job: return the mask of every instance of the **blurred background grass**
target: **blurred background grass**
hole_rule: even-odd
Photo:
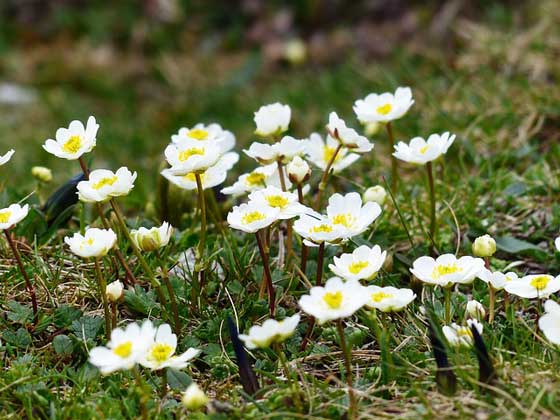
[[[218,122],[235,133],[240,146],[253,140],[253,113],[260,105],[275,101],[287,102],[293,109],[291,135],[304,138],[313,130],[323,130],[329,111],[335,110],[357,127],[351,108],[354,100],[372,91],[389,91],[400,85],[411,85],[416,101],[411,114],[396,125],[399,139],[446,130],[458,133],[462,147],[454,148],[451,161],[464,165],[451,167],[469,171],[472,163],[483,164],[491,154],[495,166],[523,170],[546,155],[557,167],[559,104],[560,13],[555,0],[505,1],[304,0],[291,2],[250,0],[230,1],[147,0],[106,2],[99,0],[3,0],[0,6],[0,153],[16,148],[14,163],[0,171],[10,194],[20,198],[35,186],[29,172],[32,165],[45,165],[54,169],[53,189],[79,170],[76,164],[58,159],[42,151],[41,144],[69,121],[95,115],[101,125],[92,166],[115,169],[124,164],[139,172],[140,181],[129,199],[140,205],[153,197],[163,149],[177,128],[201,122]],[[366,185],[377,183],[379,172],[364,161],[359,166]],[[377,143],[377,159],[384,163],[388,155],[383,132],[373,138]],[[254,165],[245,156],[229,179],[233,180],[242,169]]]

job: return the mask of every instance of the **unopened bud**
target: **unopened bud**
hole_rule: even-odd
[[[52,179],[52,172],[49,168],[40,166],[35,166],[31,169],[31,173],[33,177],[42,182],[47,183],[51,181]]]
[[[379,185],[375,185],[377,186],[369,187],[363,194],[363,200],[366,202],[374,202],[380,205],[383,205],[386,199],[387,193],[385,189]]]
[[[206,406],[209,401],[208,396],[204,392],[197,384],[193,382],[186,390],[183,394],[182,399],[182,403],[185,408],[189,410],[196,411]]]
[[[472,250],[474,255],[478,257],[489,257],[493,255],[496,251],[496,243],[494,239],[490,235],[486,234],[475,239],[475,240],[472,246]]]
[[[469,300],[466,306],[466,310],[470,317],[475,319],[482,320],[486,317],[486,312],[484,306],[479,302],[475,300]]]
[[[292,161],[287,164],[286,168],[289,180],[294,184],[298,185],[306,181],[310,178],[311,174],[311,170],[307,162],[299,156],[295,156]]]
[[[124,288],[122,283],[117,280],[111,283],[109,283],[106,287],[106,294],[108,299],[112,302],[116,302],[122,297]]]

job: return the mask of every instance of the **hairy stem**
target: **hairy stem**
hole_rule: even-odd
[[[268,254],[266,253],[262,238],[258,230],[255,234],[260,254],[263,261],[263,266],[267,288],[268,293],[269,305],[269,312],[271,317],[274,317],[275,311],[275,294],[274,287],[270,270]]]
[[[107,284],[105,279],[102,273],[100,265],[100,258],[96,257],[94,260],[95,269],[96,273],[99,290],[101,297],[103,305],[105,321],[106,336],[107,340],[111,340],[110,339],[112,328],[111,315],[108,302],[106,291]]]
[[[351,350],[348,346],[346,342],[342,320],[338,319],[337,322],[337,328],[340,340],[340,345],[342,349],[344,356],[346,379],[348,386],[349,400],[349,404],[348,419],[355,419],[356,409],[356,398],[353,387],[353,379],[351,361]]]

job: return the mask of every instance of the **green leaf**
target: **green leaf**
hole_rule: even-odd
[[[134,290],[125,290],[125,302],[127,306],[131,309],[144,315],[153,314],[158,312],[158,304],[155,299],[155,295],[153,291],[146,292],[143,288],[138,285],[134,287]]]
[[[514,254],[517,253],[530,250],[545,252],[543,249],[531,243],[521,240],[515,238],[511,236],[504,236],[495,238],[498,249],[502,250],[502,251]]]
[[[31,344],[32,340],[31,336],[28,331],[24,328],[20,328],[14,333],[13,331],[9,330],[4,331],[3,335],[3,339],[8,343],[13,345],[17,347],[25,348]]]
[[[8,319],[16,323],[25,324],[31,321],[33,316],[32,308],[26,306],[19,303],[15,301],[10,301],[7,305],[9,309],[7,313]]]
[[[82,315],[82,311],[76,308],[69,305],[64,304],[57,308],[54,313],[54,325],[58,328],[63,328],[67,327],[71,325],[73,321],[78,320]]]
[[[84,316],[79,319],[72,322],[71,329],[74,334],[81,339],[85,337],[86,340],[93,340],[96,336],[103,323],[103,318],[95,316]]]
[[[193,382],[189,375],[181,371],[172,369],[167,369],[166,376],[167,374],[167,382],[171,388],[177,391],[183,391]]]
[[[73,344],[71,339],[66,335],[57,335],[53,340],[52,344],[55,351],[58,355],[70,355],[73,351]]]

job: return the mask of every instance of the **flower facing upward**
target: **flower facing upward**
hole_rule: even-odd
[[[460,347],[458,346],[468,347],[472,346],[473,342],[473,335],[471,329],[471,325],[474,325],[481,335],[483,331],[483,325],[475,319],[469,319],[466,326],[460,326],[453,322],[450,326],[443,326],[442,331],[449,344],[454,347]]]
[[[106,294],[108,299],[112,302],[116,302],[122,297],[124,289],[123,283],[118,280],[115,281],[110,283],[106,286]]]
[[[234,148],[235,144],[235,137],[232,132],[225,130],[217,123],[206,125],[199,123],[190,129],[184,127],[179,129],[178,133],[171,136],[172,143],[179,144],[186,140],[195,140],[202,143],[207,142],[216,144],[221,151],[223,153],[227,152]]]
[[[117,328],[111,332],[111,338],[106,347],[96,347],[91,350],[89,354],[89,362],[100,370],[103,375],[109,374],[118,370],[124,370],[131,369],[139,360],[144,354],[149,345],[153,335],[153,327],[150,321],[145,321],[141,327],[134,323],[129,324],[125,329]]]
[[[395,152],[392,154],[397,158],[406,162],[417,164],[425,164],[428,162],[434,161],[447,152],[447,151],[454,141],[456,136],[452,135],[448,132],[441,134],[433,134],[428,137],[427,141],[420,137],[416,137],[411,140],[409,144],[402,142],[400,142],[394,146]]]
[[[80,181],[77,186],[79,199],[84,202],[103,202],[109,200],[113,197],[124,196],[128,194],[132,189],[137,176],[136,172],[132,173],[127,167],[121,167],[115,172],[103,169],[95,170],[91,172],[88,180]]]
[[[179,143],[172,143],[167,146],[164,152],[165,157],[170,167],[169,172],[174,175],[185,175],[194,172],[202,172],[215,165],[223,154],[218,144],[211,142],[203,142],[193,139],[186,138]]]
[[[0,156],[0,166],[1,166],[7,163],[12,157],[15,152],[12,148],[11,150],[10,150],[6,153],[5,154]]]
[[[371,248],[365,245],[362,245],[354,250],[351,254],[343,254],[339,257],[334,256],[334,264],[330,264],[329,267],[334,274],[347,280],[369,280],[373,279],[381,268],[386,258],[386,251],[382,252],[380,247],[376,245]]]
[[[190,348],[185,352],[180,355],[175,356],[177,344],[177,336],[171,332],[171,327],[167,324],[163,324],[154,329],[152,325],[152,332],[146,334],[149,338],[147,347],[139,361],[141,365],[152,370],[157,370],[165,368],[180,369],[185,368],[190,360],[197,356],[201,352],[198,349]]]
[[[344,232],[343,235],[346,239],[362,233],[367,230],[370,225],[381,213],[381,208],[377,203],[371,202],[367,202],[362,207],[362,200],[360,194],[352,192],[345,195],[335,193],[329,198],[326,210],[327,216],[331,223],[339,227]]]
[[[304,238],[304,244],[311,247],[316,247],[322,243],[331,244],[336,244],[345,238],[344,233],[345,233],[339,226],[332,224],[328,218],[320,214],[314,212],[307,214],[307,213],[300,216],[294,223],[294,231]]]
[[[380,287],[372,285],[366,288],[369,299],[366,303],[367,307],[379,310],[383,312],[397,312],[403,309],[414,300],[416,296],[411,289],[404,288],[400,289],[393,287]]]
[[[241,195],[251,191],[256,191],[270,185],[279,186],[281,185],[277,170],[277,164],[271,164],[265,166],[259,167],[252,171],[252,172],[241,175],[234,184],[221,190],[222,193],[228,195]]]
[[[412,93],[410,87],[398,87],[394,93],[385,93],[379,94],[371,93],[363,99],[356,100],[353,108],[358,120],[363,123],[382,122],[389,122],[400,118],[405,115],[413,104]]]
[[[413,275],[423,282],[437,286],[448,287],[456,283],[465,284],[471,283],[478,274],[484,267],[484,260],[467,256],[457,258],[452,254],[442,254],[436,259],[426,256],[420,257],[414,261],[413,266],[410,270]]]
[[[165,222],[159,227],[153,227],[149,229],[142,227],[138,229],[131,230],[130,234],[137,247],[146,252],[150,252],[167,245],[171,237],[173,230],[172,226],[169,223]]]
[[[367,138],[358,134],[357,131],[351,128],[347,127],[345,121],[338,117],[335,111],[329,114],[329,122],[327,125],[327,130],[332,137],[343,145],[355,152],[363,153],[371,151],[374,146]]]
[[[252,202],[244,203],[239,206],[234,206],[232,210],[228,213],[227,220],[228,224],[233,228],[239,230],[249,233],[254,233],[261,229],[269,226],[277,220],[280,212],[279,209],[272,207],[266,207]]]
[[[519,278],[517,274],[513,272],[504,273],[498,272],[493,272],[485,268],[478,273],[477,277],[494,288],[496,290],[500,290],[504,289],[509,282],[518,280]]]
[[[277,219],[289,219],[311,210],[307,207],[299,203],[297,194],[290,192],[285,192],[277,187],[271,186],[260,190],[249,193],[249,200],[258,207],[270,207],[278,210]]]
[[[547,274],[537,274],[535,275],[528,275],[521,278],[519,280],[506,283],[505,289],[508,293],[516,295],[523,298],[546,298],[552,294],[560,290],[560,276],[555,277]]]
[[[254,115],[254,120],[256,127],[255,133],[260,136],[264,137],[278,135],[287,130],[291,119],[291,111],[290,106],[277,103],[261,106],[258,111]]]
[[[294,157],[303,155],[306,145],[307,140],[299,140],[289,136],[285,136],[278,142],[271,145],[265,143],[253,142],[249,148],[244,151],[246,155],[254,159],[261,164],[266,165],[275,162],[280,162],[287,165]]]
[[[352,315],[367,303],[369,296],[366,292],[364,287],[355,281],[343,282],[339,277],[332,277],[326,283],[324,287],[316,286],[311,288],[309,295],[305,295],[300,298],[299,303],[300,308],[306,313],[314,317],[320,325],[328,321],[345,318]]]
[[[491,257],[496,251],[496,242],[490,235],[486,234],[476,238],[472,246],[472,250],[474,255],[478,257]]]
[[[29,210],[29,206],[27,204],[23,206],[17,204],[13,204],[6,208],[0,209],[0,230],[5,230],[10,228],[22,220],[27,216]]]
[[[306,145],[305,153],[309,161],[319,168],[325,170],[332,159],[339,143],[334,138],[329,135],[326,138],[326,142],[324,142],[321,136],[317,133],[312,133]],[[349,166],[360,158],[360,155],[356,153],[348,153],[348,149],[343,147],[337,154],[335,157],[331,167],[334,173],[338,173]]]
[[[539,328],[544,334],[547,339],[554,344],[559,345],[560,343],[560,305],[552,300],[547,300],[544,305],[545,314],[540,317],[539,322]]]
[[[209,400],[208,396],[204,392],[196,383],[192,382],[185,391],[182,396],[182,404],[187,410],[196,411],[202,408],[208,404]]]
[[[268,319],[260,326],[251,326],[248,335],[240,334],[239,337],[245,344],[248,349],[263,348],[269,347],[273,343],[279,343],[284,341],[288,338],[293,335],[300,320],[300,314],[296,314],[281,321],[277,321],[273,319]]]
[[[74,254],[83,258],[95,257],[97,258],[105,256],[109,251],[115,245],[117,238],[116,234],[110,229],[88,228],[83,235],[76,233],[71,237],[65,237],[64,240]]]
[[[60,158],[71,160],[79,159],[83,154],[91,151],[96,146],[96,137],[99,126],[93,116],[89,116],[85,128],[81,121],[75,120],[70,123],[68,128],[59,128],[55,136],[56,140],[48,139],[43,146],[44,150]]]

